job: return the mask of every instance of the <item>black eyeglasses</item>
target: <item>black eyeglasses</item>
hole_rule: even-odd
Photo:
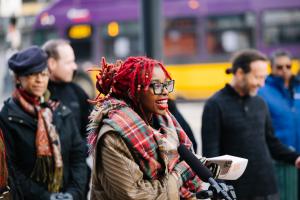
[[[276,65],[276,68],[279,70],[283,70],[284,67],[286,67],[286,69],[291,69],[291,65],[289,64],[285,65]]]
[[[173,91],[174,87],[174,80],[170,80],[168,81],[167,81],[164,83],[155,82],[150,84],[149,86],[153,89],[155,95],[159,95],[163,94],[163,91],[165,87],[169,93]]]

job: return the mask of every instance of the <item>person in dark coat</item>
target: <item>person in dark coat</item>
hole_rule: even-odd
[[[60,101],[69,108],[71,109],[75,118],[78,129],[83,138],[86,138],[86,127],[88,123],[88,117],[91,110],[91,106],[88,101],[89,98],[85,91],[75,83],[72,82],[75,73],[77,69],[77,65],[75,62],[75,57],[74,52],[68,41],[60,39],[54,39],[46,42],[43,46],[43,50],[47,53],[48,57],[48,66],[50,74],[50,79],[49,83],[48,88],[51,93],[51,98],[56,99]]]
[[[12,56],[8,62],[10,69],[14,72],[16,81],[16,88],[12,96],[4,102],[4,105],[0,113],[0,127],[3,132],[7,148],[8,156],[14,167],[15,179],[23,194],[25,200],[57,200],[63,198],[66,200],[79,200],[84,199],[85,187],[87,180],[85,157],[86,153],[85,143],[78,131],[72,115],[72,111],[59,102],[50,100],[47,85],[49,78],[49,73],[47,67],[47,56],[45,52],[38,47],[34,46],[17,53]]]
[[[295,165],[298,169],[300,166],[300,158],[298,153],[290,149],[284,145],[275,137],[270,115],[266,104],[261,97],[256,95],[259,87],[263,86],[267,73],[268,62],[266,56],[255,50],[246,50],[237,53],[233,59],[232,66],[230,70],[233,74],[232,82],[219,91],[210,98],[208,100],[205,105],[202,118],[202,134],[203,156],[210,157],[218,156],[226,154],[246,158],[248,159],[248,165],[243,175],[237,181],[228,181],[227,183],[234,186],[238,200],[279,200],[278,190],[272,158],[286,162]]]

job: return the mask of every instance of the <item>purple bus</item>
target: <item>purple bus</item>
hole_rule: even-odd
[[[206,98],[225,84],[231,77],[224,74],[225,69],[230,66],[228,59],[233,52],[246,48],[257,48],[268,55],[271,51],[277,48],[283,48],[288,50],[296,57],[300,56],[300,0],[294,0],[208,0],[162,0],[164,38],[163,39],[163,62],[167,64],[171,73],[176,80],[176,96],[189,99]],[[55,2],[37,16],[34,30],[33,43],[39,45],[49,39],[58,37],[70,40],[79,62],[90,61],[94,63],[99,63],[101,57],[104,56],[111,61],[124,58],[131,55],[141,55],[140,22],[141,18],[140,7],[141,0],[61,0]],[[294,61],[293,66],[294,71],[298,70],[299,63]]]

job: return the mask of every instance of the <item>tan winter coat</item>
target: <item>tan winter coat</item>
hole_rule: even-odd
[[[101,128],[94,157],[94,169],[92,175],[91,200],[155,200],[153,199],[162,200],[179,200],[179,184],[177,178],[172,174],[166,174],[164,178],[160,180],[144,180],[142,171],[139,168],[127,146],[120,136],[118,136],[110,126],[106,125]]]

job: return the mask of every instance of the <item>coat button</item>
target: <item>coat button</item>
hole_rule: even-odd
[[[20,123],[23,123],[23,120],[19,120]]]
[[[12,117],[8,117],[8,120],[11,121],[12,119]]]

